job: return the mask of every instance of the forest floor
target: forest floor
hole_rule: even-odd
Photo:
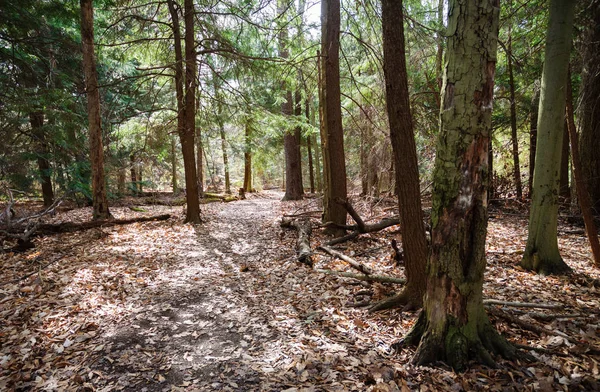
[[[318,217],[320,199],[280,203],[282,193],[273,191],[249,195],[247,200],[203,205],[203,225],[182,224],[182,207],[144,205],[139,212],[127,207],[137,204],[134,198],[111,210],[116,219],[172,213],[168,221],[139,223],[36,238],[36,248],[22,254],[0,254],[0,390],[7,391],[350,391],[568,391],[599,390],[600,332],[600,271],[591,267],[587,242],[581,229],[561,221],[559,232],[562,255],[577,273],[567,277],[539,277],[517,267],[526,237],[526,216],[520,208],[507,205],[492,211],[489,226],[485,298],[558,305],[558,309],[535,309],[494,306],[495,311],[512,317],[491,316],[495,326],[513,343],[545,348],[546,352],[531,351],[535,362],[499,360],[496,370],[476,365],[460,375],[445,367],[416,367],[411,365],[412,347],[396,352],[390,347],[410,329],[418,313],[393,310],[372,314],[354,305],[358,302],[374,302],[399,289],[397,285],[371,284],[320,273],[295,261],[296,232],[278,226],[283,213]],[[382,274],[403,277],[403,270],[391,258],[390,239],[400,237],[396,226],[342,244],[337,249]],[[364,219],[375,221],[396,211],[394,203],[354,199],[355,206]],[[88,207],[60,212],[50,222],[86,221],[92,213]],[[315,267],[350,271],[345,263],[324,255],[314,254]],[[311,244],[313,248],[328,240],[316,229]]]

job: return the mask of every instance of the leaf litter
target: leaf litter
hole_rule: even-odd
[[[35,249],[23,254],[1,254],[0,319],[0,390],[73,391],[438,391],[507,390],[542,391],[599,390],[599,350],[598,271],[592,268],[586,240],[577,230],[567,230],[559,236],[563,257],[578,273],[569,277],[543,277],[528,273],[517,266],[526,238],[526,216],[498,211],[490,221],[487,252],[488,262],[484,296],[510,302],[552,303],[562,308],[551,310],[494,306],[514,319],[492,316],[493,323],[513,343],[543,349],[529,352],[536,358],[534,362],[500,360],[497,370],[474,365],[466,373],[456,374],[446,367],[416,367],[411,364],[412,348],[397,352],[391,347],[413,326],[417,313],[394,310],[373,314],[352,305],[358,302],[373,303],[400,288],[389,284],[359,282],[352,279],[320,274],[295,261],[295,232],[278,227],[282,214],[311,213],[319,208],[319,199],[280,203],[281,193],[272,191],[251,195],[247,200],[203,206],[203,225],[182,225],[182,207],[147,205],[142,212],[120,206],[111,210],[118,219],[169,213],[175,217],[165,222],[148,222],[38,238]],[[335,247],[378,273],[403,278],[403,271],[391,257],[390,240],[402,238],[397,225]],[[357,210],[368,222],[396,212],[393,201],[375,202],[355,199]],[[92,213],[88,208],[59,212],[50,222],[85,221]],[[314,253],[315,268],[350,271],[343,261]],[[311,244],[313,249],[329,240],[315,229]],[[540,326],[542,333],[535,332],[522,325]]]

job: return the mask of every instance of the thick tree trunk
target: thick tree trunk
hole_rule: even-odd
[[[32,134],[34,138],[34,144],[36,147],[36,151],[39,175],[42,188],[42,194],[44,206],[48,207],[52,205],[54,200],[54,195],[51,178],[51,169],[50,162],[48,158],[49,150],[43,127],[44,123],[44,114],[41,110],[35,112],[31,112],[29,116],[32,130]]]
[[[530,115],[530,138],[529,161],[529,178],[528,180],[529,196],[530,200],[532,197],[533,183],[535,164],[535,160],[537,141],[537,123],[539,112],[540,89],[536,88],[532,104],[532,109]]]
[[[250,121],[252,120],[248,119],[246,122],[245,131],[245,141],[244,164],[244,174],[243,187],[246,192],[252,192],[252,154],[251,145],[252,131]]]
[[[344,150],[344,135],[342,127],[339,66],[340,32],[340,0],[323,0],[321,4],[322,32],[322,43],[321,47],[323,66],[323,88],[322,92],[324,105],[323,115],[324,125],[323,151],[327,167],[327,173],[326,178],[327,184],[324,196],[324,221],[342,225],[346,223],[346,210],[340,205],[334,202],[335,198],[347,199],[345,155]],[[343,230],[330,227],[326,232],[338,236],[343,234]]]
[[[539,107],[537,149],[534,175],[532,204],[530,214],[528,239],[526,248],[520,265],[527,270],[532,270],[542,274],[561,274],[571,270],[563,260],[559,251],[557,237],[558,199],[562,142],[564,132],[565,94],[570,50],[571,44],[575,3],[569,0],[551,0],[549,22],[546,41],[546,48]]]
[[[512,21],[509,21],[507,50],[506,52],[509,77],[510,95],[510,108],[511,130],[511,136],[513,160],[513,175],[517,199],[521,200],[523,196],[520,170],[520,164],[518,143],[517,126],[516,101],[515,96],[515,85],[513,73],[512,50],[512,44],[511,25]],[[512,10],[512,0],[509,4]]]
[[[575,126],[573,106],[571,79],[570,74],[567,80],[566,103],[566,114],[571,150],[574,176],[576,187],[577,196],[585,224],[586,232],[592,251],[595,266],[600,268],[600,241],[599,243],[597,228],[595,224],[592,212],[590,198],[586,183],[583,179],[581,163],[579,152],[577,133]]]
[[[106,189],[104,169],[104,157],[100,109],[100,96],[98,87],[96,66],[95,62],[93,20],[93,9],[92,0],[80,0],[81,14],[81,33],[83,52],[83,62],[86,88],[89,130],[90,159],[92,170],[92,193],[93,215],[93,220],[107,219],[111,217],[109,210]]]
[[[585,45],[582,50],[583,54],[583,62],[582,81],[578,114],[581,133],[580,137],[582,172],[583,179],[586,183],[589,191],[592,209],[596,215],[600,215],[600,94],[600,39],[600,2],[594,0],[588,9],[589,18],[586,28]]]
[[[470,358],[493,366],[492,352],[511,357],[515,351],[492,327],[483,307],[482,296],[483,277],[486,265],[485,248],[487,224],[488,148],[490,134],[499,13],[499,0],[477,1],[450,0],[446,67],[444,75],[441,126],[433,178],[432,236],[424,310],[407,338],[408,342],[420,342],[413,361],[419,365],[442,360],[457,370],[465,369]]]
[[[300,141],[300,131],[298,127],[292,130],[285,129],[284,133],[285,175],[285,194],[282,200],[297,200],[301,199],[303,194],[301,164]],[[284,79],[281,84],[282,91],[285,91],[285,100],[281,105],[281,111],[284,116],[291,117],[294,113],[293,97],[290,88]],[[289,58],[288,41],[288,35],[287,26],[281,26],[278,38],[278,44],[279,56],[284,59]],[[288,5],[285,1],[279,0],[278,5],[278,11],[282,20],[287,21],[286,11]],[[299,107],[301,112],[300,102],[296,102],[296,113]]]
[[[186,223],[200,223],[200,214],[194,146],[195,106],[193,101],[195,92],[194,80],[186,80],[186,91],[184,96],[183,55],[181,40],[181,32],[177,7],[174,0],[167,0],[169,10],[173,25],[173,31],[175,58],[175,83],[178,113],[177,118],[177,127],[183,156],[186,198]],[[193,26],[193,3],[189,0],[185,0],[186,46],[186,76],[194,78],[195,68],[195,58]],[[192,102],[185,102],[188,95]],[[192,57],[188,65],[187,56]],[[187,113],[190,106],[193,113]],[[187,45],[189,40],[191,44]]]
[[[421,307],[426,285],[426,277],[425,268],[427,256],[427,244],[421,204],[418,163],[410,105],[406,62],[402,0],[382,0],[382,13],[384,68],[386,87],[387,109],[390,128],[390,137],[396,165],[396,177],[402,232],[402,243],[405,262],[405,271],[407,282],[403,293],[407,307]]]

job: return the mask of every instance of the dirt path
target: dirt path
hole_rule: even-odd
[[[207,222],[195,228],[195,239],[188,238],[173,250],[180,260],[160,274],[152,289],[139,299],[144,305],[97,339],[103,347],[101,358],[92,367],[102,375],[94,384],[106,390],[171,390],[178,388],[193,390],[277,391],[295,387],[321,385],[320,390],[361,389],[362,383],[355,379],[357,374],[342,375],[344,362],[360,361],[348,357],[348,349],[325,336],[315,324],[328,317],[318,304],[303,300],[303,291],[312,287],[302,283],[306,280],[319,280],[304,267],[293,262],[293,248],[284,249],[281,245],[281,231],[278,226],[280,193],[269,193],[243,201],[219,205],[219,210],[212,210]],[[332,296],[323,285],[322,299]]]

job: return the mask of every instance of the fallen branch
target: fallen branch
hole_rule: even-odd
[[[322,250],[331,256],[336,257],[346,262],[352,267],[362,273],[366,275],[371,275],[372,271],[367,267],[348,256],[329,247],[325,246],[319,246],[318,249]]]
[[[399,284],[406,284],[406,279],[383,275],[369,275],[359,274],[348,272],[331,270],[323,269],[317,269],[316,272],[330,275],[334,275],[344,277],[351,278],[363,281],[372,282],[388,283]]]
[[[309,219],[296,219],[292,220],[284,218],[281,223],[281,227],[290,227],[295,229],[298,233],[298,238],[296,243],[297,251],[297,260],[302,263],[310,267],[313,267],[312,256],[312,251],[310,245],[310,237],[312,229]]]
[[[565,338],[569,339],[569,336],[562,332],[557,330],[550,330],[520,319],[496,308],[489,308],[487,312],[493,315],[504,319],[522,328],[541,335],[546,334],[559,336]]]
[[[517,302],[510,302],[491,299],[483,300],[483,305],[499,305],[513,307],[533,308],[548,309],[561,309],[565,307],[560,304],[541,304],[537,303]]]
[[[103,227],[107,227],[119,225],[123,225],[142,222],[155,221],[163,221],[168,219],[172,216],[169,214],[165,214],[161,215],[148,217],[141,217],[129,219],[120,219],[91,221],[79,223],[68,222],[59,224],[40,224],[32,235],[32,237],[64,233],[68,233],[87,230],[92,228]],[[11,232],[14,230],[18,230],[18,228],[12,228]]]

